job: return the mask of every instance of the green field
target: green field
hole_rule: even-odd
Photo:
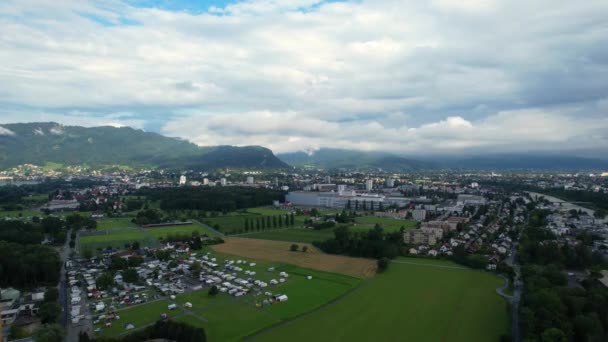
[[[247,264],[241,267],[258,272],[255,278],[267,281],[279,278],[279,272],[286,271],[289,275],[286,283],[268,287],[264,290],[277,294],[287,294],[289,301],[264,307],[260,305],[267,296],[252,294],[238,298],[222,293],[212,298],[208,294],[208,287],[195,292],[178,295],[175,301],[179,307],[171,312],[167,310],[168,301],[164,300],[118,311],[121,320],[115,322],[111,328],[102,328],[102,335],[110,337],[125,333],[124,324],[133,323],[138,329],[153,323],[159,318],[161,313],[168,313],[173,320],[186,322],[192,325],[205,328],[209,341],[238,341],[254,333],[312,310],[340,296],[356,287],[362,280],[347,276],[300,268],[295,266],[264,262],[212,252],[210,256],[220,259],[246,260]],[[193,306],[185,312],[183,306],[187,301]],[[256,262],[256,266],[250,266],[249,262]],[[268,267],[275,267],[274,271],[268,271]],[[310,275],[312,279],[306,279]]]
[[[169,311],[168,308],[169,302],[165,300],[160,300],[154,302],[148,303],[122,310],[118,310],[117,313],[120,319],[112,322],[112,327],[107,328],[102,324],[94,326],[101,328],[101,334],[104,336],[114,336],[128,332],[125,328],[126,324],[130,323],[134,325],[136,330],[151,324],[159,320],[162,313],[168,314],[172,319],[184,313],[180,310]]]
[[[241,235],[242,237],[258,239],[281,241],[296,242],[311,243],[314,241],[324,241],[328,239],[334,238],[333,229],[317,230],[298,228],[283,229],[258,232]]]
[[[403,226],[406,230],[410,229],[414,229],[416,226],[416,221],[410,220],[403,220],[388,218],[383,218],[372,216],[366,216],[362,217],[356,217],[355,222],[359,225],[351,228],[354,230],[358,230],[359,227],[362,230],[366,230],[375,226],[375,224],[380,224],[383,228],[385,232],[398,232]]]
[[[30,217],[37,216],[42,218],[44,215],[43,213],[39,211],[29,210],[23,210],[19,211],[0,211],[0,217],[4,218],[5,217],[17,218],[24,217]]]
[[[507,304],[494,290],[502,284],[502,279],[490,274],[466,269],[437,268],[436,265],[452,265],[438,261],[427,265],[391,264],[386,273],[368,281],[343,298],[318,311],[308,314],[299,319],[263,332],[254,338],[258,341],[408,341],[498,341],[501,335],[509,332],[509,322]],[[416,263],[427,263],[421,259],[407,259],[403,258],[399,260]]]
[[[131,243],[137,241],[143,246],[151,246],[155,241],[144,233],[143,231],[137,228],[132,228],[128,229],[107,230],[105,235],[81,236],[79,241],[80,245],[80,250],[89,249],[95,250],[98,248],[106,248],[107,246],[111,246],[115,248],[119,247],[122,248],[127,243]]]
[[[104,230],[118,228],[124,228],[135,227],[137,226],[133,223],[131,221],[132,218],[128,217],[125,217],[121,218],[105,218],[97,221],[97,229],[100,230]]]
[[[194,223],[195,224],[163,227],[153,228],[145,228],[145,232],[156,239],[163,238],[170,234],[178,234],[182,235],[185,234],[190,235],[194,231],[198,231],[201,235],[206,234],[210,236],[218,235],[201,225]]]

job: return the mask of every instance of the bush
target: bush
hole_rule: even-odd
[[[298,251],[299,247],[297,244],[292,244],[290,247],[290,251],[294,252]]]
[[[219,292],[219,290],[217,286],[215,285],[213,285],[210,289],[208,293],[209,296],[216,296]]]
[[[388,267],[389,263],[389,259],[385,257],[380,259],[377,262],[377,272],[380,273],[384,272]]]

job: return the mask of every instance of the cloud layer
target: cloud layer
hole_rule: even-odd
[[[601,0],[578,2],[472,0],[323,2],[318,0],[247,0],[197,13],[136,6],[138,1],[95,1],[5,0],[0,5],[0,123],[24,121],[57,121],[65,124],[98,125],[128,125],[188,139],[203,145],[230,144],[240,145],[261,144],[280,152],[332,147],[383,150],[413,154],[524,151],[531,149],[553,151],[608,150],[608,26],[608,2]]]

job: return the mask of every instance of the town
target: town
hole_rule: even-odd
[[[571,249],[576,261],[565,261],[561,272],[569,286],[581,290],[593,278],[608,287],[608,271],[602,270],[608,256],[608,228],[604,203],[588,202],[607,191],[608,178],[601,174],[507,174],[481,173],[451,174],[274,173],[227,171],[219,174],[185,173],[179,175],[147,172],[117,173],[64,178],[10,173],[9,185],[0,188],[7,199],[16,191],[18,200],[3,202],[3,236],[10,236],[12,230],[30,228],[40,231],[39,244],[58,251],[56,286],[41,278],[22,286],[10,279],[1,296],[2,331],[8,341],[33,335],[44,326],[65,328],[67,340],[116,337],[151,326],[155,322],[185,322],[221,339],[239,339],[274,323],[262,322],[251,330],[214,328],[207,315],[221,321],[232,314],[207,311],[210,302],[233,298],[231,312],[243,311],[252,318],[266,312],[287,319],[324,303],[328,298],[303,298],[306,293],[340,287],[336,294],[355,288],[362,278],[381,277],[386,267],[423,263],[428,259],[445,260],[464,268],[476,269],[502,277],[493,291],[510,305],[513,328],[503,334],[521,334],[521,312],[530,309],[526,299],[526,264],[535,252],[528,247],[531,221],[537,214],[547,237],[539,242]],[[255,192],[258,198],[235,207],[230,203],[201,205],[208,197],[233,196],[237,202]],[[173,199],[188,192],[190,200],[186,205]],[[340,269],[339,274],[323,273]]]

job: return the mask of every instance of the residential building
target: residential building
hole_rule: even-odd
[[[412,212],[412,218],[417,221],[424,221],[426,218],[426,210],[424,209],[414,209]]]
[[[403,239],[404,237],[404,243],[409,244],[423,244],[433,246],[439,241],[440,241],[443,235],[443,230],[439,228],[422,228],[404,232]]]
[[[184,186],[182,185],[186,185],[187,179],[185,175],[181,175],[179,181],[179,185]]]

